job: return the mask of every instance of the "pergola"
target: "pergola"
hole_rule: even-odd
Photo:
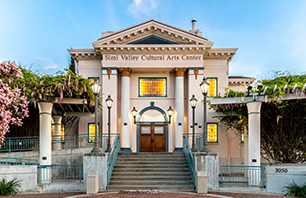
[[[261,104],[267,100],[267,96],[263,95],[260,95],[260,93],[252,93],[248,96],[240,97],[224,98],[210,99],[211,104],[239,104],[244,103],[247,105],[248,113],[248,131],[245,131],[244,151],[244,162],[245,166],[261,166],[260,153],[260,149],[261,145],[260,140],[260,122],[261,108]],[[300,95],[289,94],[281,100],[290,100],[305,99],[306,95],[303,93],[304,89]],[[225,113],[219,112],[209,112],[208,115],[212,117],[216,116],[236,116],[235,112],[232,112],[228,115],[223,114]]]
[[[40,165],[52,165],[51,158],[52,160],[51,153],[51,147],[52,149],[51,140],[51,125],[53,119],[55,140],[60,140],[60,136],[61,128],[61,122],[62,116],[75,116],[94,117],[94,109],[88,105],[87,99],[73,98],[64,98],[44,96],[42,101],[38,102],[40,122],[39,134],[40,148],[39,161]],[[60,141],[54,145],[54,149],[60,149]]]

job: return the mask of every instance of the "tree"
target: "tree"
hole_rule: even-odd
[[[305,91],[306,75],[293,75],[276,72],[274,78],[260,81],[264,86],[261,91],[267,86],[266,94],[267,98],[265,102],[262,103],[261,110],[261,151],[262,157],[273,163],[302,163],[306,162],[306,129],[306,99],[290,100],[281,100],[288,95],[305,95]],[[223,104],[221,105],[211,105],[211,107],[217,111],[227,114],[232,111],[236,112],[238,116],[229,116],[219,117],[221,123],[225,124],[229,128],[235,129],[240,136],[244,131],[244,127],[248,127],[248,115],[246,104]],[[235,96],[235,91],[230,90],[229,95],[231,97]],[[241,92],[237,96],[242,96],[245,94]],[[275,84],[278,88],[275,89]]]
[[[0,64],[0,147],[1,149],[1,144],[4,140],[5,134],[10,131],[10,125],[16,125],[20,126],[23,124],[22,119],[28,116],[28,103],[27,98],[25,95],[25,88],[20,88],[20,81],[23,77],[20,67],[19,69],[14,62],[8,61],[9,62],[4,62]]]
[[[75,74],[76,74],[75,69],[75,62],[73,58],[72,57],[71,55],[70,65],[69,63],[69,69]]]

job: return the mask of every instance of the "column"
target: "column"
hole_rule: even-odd
[[[54,120],[53,126],[54,124],[53,133],[53,138],[54,142],[53,147],[54,150],[61,149],[61,124],[62,116],[56,115],[54,116],[53,117],[53,122]]]
[[[175,91],[175,123],[174,121],[175,127],[175,148],[174,152],[182,152],[183,150],[183,143],[184,123],[184,72],[187,70],[184,68],[175,68],[175,74],[176,78]]]
[[[45,102],[38,102],[40,122],[40,133],[39,137],[40,145],[40,155],[39,162],[40,160],[40,165],[50,165],[52,164],[51,157],[51,127],[52,121],[51,123],[51,118],[53,103]],[[44,183],[51,182],[51,170],[48,168],[41,168],[40,172],[40,176],[42,180]]]
[[[131,69],[129,68],[119,68],[120,73],[121,71],[122,79],[122,85],[121,90],[122,88],[121,99],[121,152],[131,152],[130,145],[130,118],[129,120],[130,114],[130,81]]]
[[[247,166],[249,165],[249,161],[248,157],[249,155],[249,150],[248,150],[249,148],[249,144],[248,131],[247,127],[245,125],[244,130],[244,165]]]
[[[259,166],[261,165],[260,152],[260,118],[261,102],[259,101],[252,101],[247,103],[248,113],[248,162],[248,166]],[[261,181],[261,175],[260,168],[254,167],[249,167],[248,170],[248,176],[249,174],[248,181],[249,185],[259,185]]]
[[[259,101],[252,101],[247,103],[248,113],[248,165],[251,166],[260,166],[261,162],[260,157],[260,118],[261,102]]]

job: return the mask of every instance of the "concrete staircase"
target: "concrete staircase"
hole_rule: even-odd
[[[110,181],[109,190],[113,191],[124,190],[152,190],[175,191],[193,191],[193,185],[192,180],[184,153],[119,153],[117,159]]]

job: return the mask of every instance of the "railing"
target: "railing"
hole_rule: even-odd
[[[203,133],[195,133],[195,142],[196,150],[199,151],[202,149],[203,143]],[[185,133],[189,143],[189,145],[192,145],[192,138],[193,134],[191,133]]]
[[[70,165],[42,165],[38,166],[39,170],[39,183],[47,182],[60,181],[76,181],[81,182],[83,178],[81,177],[83,176],[82,171],[82,165],[80,164],[72,164]]]
[[[220,168],[221,173],[220,174],[220,186],[251,186],[264,188],[264,170],[262,166],[228,166],[222,165]]]
[[[189,146],[188,140],[186,134],[184,134],[183,137],[183,149],[185,153],[187,161],[191,176],[192,176],[193,186],[193,192],[195,192],[195,171],[194,160],[193,153],[191,151],[190,144]]]
[[[3,143],[2,143],[0,151],[4,152],[21,151],[38,150],[39,148],[39,136],[32,136],[28,137],[6,137]]]
[[[32,137],[6,137],[4,141],[1,146],[0,152],[7,152],[26,151],[39,150],[39,136],[34,136]],[[86,134],[73,134],[71,135],[65,135],[63,139],[59,136],[54,135],[52,138],[52,149],[56,149],[56,148],[60,149],[73,148],[80,148],[93,147],[93,142],[90,142],[90,137]],[[106,150],[108,141],[108,134],[98,135],[103,150]],[[111,141],[112,143],[116,136],[116,133],[111,133]]]
[[[118,133],[113,143],[113,145],[109,154],[108,158],[108,162],[107,179],[107,193],[109,190],[109,182],[112,174],[113,168],[114,168],[118,153],[120,150],[120,134]]]
[[[20,158],[2,157],[0,157],[0,165],[36,165],[38,164],[36,159],[32,159]]]

